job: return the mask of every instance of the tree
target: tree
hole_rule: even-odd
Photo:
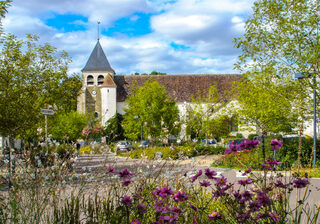
[[[104,135],[107,137],[108,141],[114,142],[119,140],[124,139],[124,130],[122,126],[123,117],[121,114],[117,113],[107,121],[104,130]]]
[[[53,103],[58,102],[62,95],[56,95],[54,90],[60,87],[62,81],[67,79],[68,63],[71,61],[66,52],[63,52],[59,55],[56,49],[47,43],[40,45],[37,36],[27,35],[26,40],[18,40],[14,35],[6,35],[2,44],[0,55],[0,121],[0,135],[5,136],[9,136],[12,138],[24,136],[29,133],[31,129],[36,130],[37,125],[43,117],[40,113],[40,109],[47,103]]]
[[[219,137],[219,133],[218,135],[217,130],[212,127],[219,125],[225,119],[219,120],[219,119],[225,116],[223,116],[218,113],[220,110],[226,106],[229,98],[227,93],[222,93],[220,94],[217,87],[217,83],[216,83],[210,87],[209,90],[202,92],[198,92],[196,96],[191,97],[192,104],[187,108],[187,113],[188,117],[186,120],[186,133],[191,136],[191,138],[201,139],[205,139],[209,137]],[[230,133],[230,123],[227,127]],[[225,131],[222,131],[225,133],[226,128],[221,128]],[[218,122],[215,125],[214,122]]]
[[[273,78],[274,70],[263,73],[253,74],[249,73],[245,75],[242,81],[238,83],[236,87],[237,95],[237,99],[240,105],[237,109],[240,119],[245,125],[253,125],[261,132],[264,142],[264,136],[268,133],[290,132],[296,125],[297,119],[297,115],[294,109],[292,102],[294,98],[294,89],[290,82],[284,78],[280,79]],[[264,144],[263,146],[263,154],[265,159]]]
[[[79,113],[75,111],[71,111],[66,113],[64,112],[60,112],[62,113],[56,115],[52,122],[50,122],[48,133],[52,134],[52,138],[55,139],[61,140],[65,140],[67,135],[70,141],[75,141],[80,138],[82,137],[82,132],[83,128],[87,125],[88,121],[88,116],[84,114],[79,114]]]
[[[52,88],[50,94],[51,95],[56,97],[52,100],[52,104],[56,105],[59,109],[65,111],[65,112],[69,112],[77,110],[77,98],[79,94],[79,92],[82,86],[81,80],[79,74],[74,74],[72,75],[67,77],[62,80],[58,84],[57,88]]]
[[[0,37],[3,31],[2,28],[2,19],[5,18],[5,14],[7,13],[7,8],[11,5],[9,4],[13,1],[11,0],[3,0],[5,1],[1,1],[0,4]]]
[[[137,139],[141,132],[141,123],[143,126],[143,139],[150,135],[153,139],[166,136],[170,134],[175,135],[179,134],[179,111],[174,101],[172,101],[164,86],[162,86],[156,81],[151,78],[145,82],[144,86],[140,87],[141,88],[134,87],[131,94],[126,101],[128,107],[124,116],[123,125],[125,132],[125,136],[132,139]]]
[[[308,72],[319,77],[320,61],[320,40],[319,36],[320,18],[320,0],[258,0],[254,3],[253,10],[253,15],[246,21],[245,30],[245,34],[235,40],[235,46],[241,49],[242,53],[239,58],[236,68],[242,70],[258,72],[264,70],[266,66],[273,68],[277,77],[286,76],[291,76],[296,72]],[[312,79],[308,80],[306,78],[303,82],[309,81],[308,86],[313,86]]]

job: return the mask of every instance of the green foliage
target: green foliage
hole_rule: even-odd
[[[156,81],[152,79],[148,79],[142,87],[132,89],[133,93],[129,96],[126,102],[129,108],[125,109],[126,113],[124,116],[123,125],[125,132],[125,136],[131,139],[138,139],[141,132],[141,122],[143,125],[143,138],[145,139],[149,136],[154,139],[163,138],[170,134],[172,135],[176,135],[180,132],[179,117],[179,112],[178,108],[173,100],[171,100],[164,86],[162,86]]]
[[[171,159],[175,160],[179,158],[179,153],[184,155],[185,156],[191,157],[196,156],[197,152],[194,148],[186,146],[175,146],[173,150],[169,147],[151,147],[143,149],[138,149],[134,150],[127,155],[131,158],[139,158],[146,157],[149,159],[154,159],[156,154],[156,153],[161,152],[162,154],[162,159]]]
[[[298,142],[298,138],[291,138],[289,139],[283,139],[283,147],[278,151],[277,152],[277,159],[281,161],[282,163],[279,168],[285,169],[296,168],[298,165],[298,147],[299,143]],[[312,149],[313,147],[313,139],[307,139],[303,138],[301,152],[301,165],[306,168],[310,167],[312,163],[311,161],[313,153]],[[320,152],[318,149],[317,151],[317,158],[319,158],[320,156]],[[318,140],[316,145],[320,144],[320,141]]]
[[[71,111],[71,112],[64,113],[64,112],[57,114],[50,123],[49,127],[49,133],[51,133],[54,140],[55,139],[62,140],[66,140],[66,135],[70,141],[75,141],[80,138],[82,137],[82,132],[83,128],[87,125],[88,121],[88,115],[80,114],[79,113],[75,111]]]
[[[12,35],[5,35],[1,49],[0,56],[0,112],[0,135],[7,136],[17,137],[18,135],[22,136],[26,136],[28,132],[35,132],[40,120],[43,120],[43,116],[40,115],[40,110],[45,104],[60,105],[61,99],[61,88],[62,81],[67,79],[68,64],[71,60],[64,51],[59,56],[56,49],[47,43],[39,45],[37,36],[28,35],[25,40],[20,40]]]
[[[200,145],[190,146],[174,146],[174,148],[173,149],[169,147],[151,147],[143,149],[138,149],[134,150],[128,154],[123,154],[124,156],[128,156],[131,158],[137,158],[135,159],[146,157],[149,159],[154,159],[155,157],[156,153],[161,152],[162,154],[162,158],[168,160],[172,159],[174,160],[179,159],[179,154],[184,155],[182,156],[193,157],[203,155],[214,155],[223,154],[226,148],[222,146],[212,147],[202,145],[198,144]]]
[[[10,5],[10,3],[13,1],[11,0],[2,0],[4,1],[0,1],[0,37],[3,31],[2,28],[2,19],[5,18],[5,14],[8,12],[7,9]]]
[[[217,87],[217,83],[216,83],[210,87],[208,91],[202,92],[198,92],[196,96],[192,96],[192,106],[188,105],[187,109],[186,130],[186,134],[190,136],[193,139],[205,139],[207,136],[211,138],[219,138],[222,136],[228,135],[230,132],[230,118],[225,115],[221,115],[216,113],[225,107],[227,102],[227,93],[219,94]]]
[[[279,133],[280,132],[290,132],[294,126],[295,127],[297,120],[297,115],[293,108],[291,101],[293,100],[292,87],[291,83],[284,79],[274,79],[272,75],[272,71],[264,70],[265,73],[257,74],[258,73],[251,74],[247,73],[242,82],[239,82],[236,87],[238,94],[236,98],[241,106],[237,111],[244,125],[251,124],[260,129],[265,136],[267,132]]]
[[[106,136],[108,143],[110,142],[114,142],[124,139],[124,130],[122,126],[123,117],[121,114],[117,113],[115,115],[106,122],[103,134],[104,135]]]
[[[239,58],[236,68],[241,70],[260,71],[266,65],[274,68],[274,74],[281,76],[290,76],[296,72],[311,72],[315,75],[319,76],[320,60],[319,62],[320,54],[319,30],[320,18],[320,0],[256,0],[253,7],[253,15],[246,21],[245,30],[245,34],[235,40],[235,46],[242,50],[242,54]],[[311,86],[307,81],[306,86]]]

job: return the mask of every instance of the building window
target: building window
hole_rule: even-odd
[[[97,82],[99,86],[103,84],[104,82],[104,76],[103,75],[99,75],[98,78]]]
[[[87,85],[89,86],[90,85],[94,85],[94,79],[92,75],[88,75],[87,78]]]

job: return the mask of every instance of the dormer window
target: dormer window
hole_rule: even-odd
[[[87,85],[89,86],[90,85],[94,85],[94,77],[92,75],[88,75],[87,78]]]
[[[99,75],[97,81],[97,82],[99,86],[103,84],[104,82],[104,76],[103,75]]]

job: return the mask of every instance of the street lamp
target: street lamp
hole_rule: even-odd
[[[143,123],[142,118],[141,121],[141,141],[143,141]],[[140,119],[141,117],[139,116],[135,116],[132,118],[136,119]]]
[[[316,127],[317,123],[316,108],[316,78],[314,75],[313,80],[313,88],[312,86],[313,92],[313,122],[314,128],[313,132],[315,133],[313,135],[314,145],[313,164],[314,170],[316,167],[316,150],[317,132]],[[302,79],[308,77],[310,77],[311,73],[303,72],[299,72],[301,73],[295,73],[295,78],[298,79]]]

